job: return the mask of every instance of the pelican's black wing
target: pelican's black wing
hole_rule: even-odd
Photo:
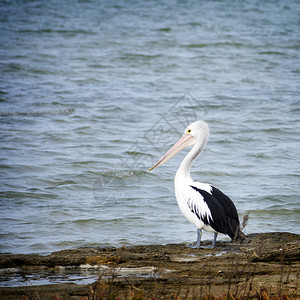
[[[211,212],[212,220],[203,220],[206,225],[210,225],[212,228],[218,232],[226,234],[231,238],[234,239],[236,235],[240,232],[240,227],[239,229],[240,224],[236,208],[230,198],[223,193],[219,189],[212,187],[211,193],[191,185],[194,190],[201,194],[201,195],[208,206]]]

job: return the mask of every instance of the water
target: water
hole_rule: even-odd
[[[107,272],[104,266],[98,266],[96,267],[88,265],[81,265],[78,267],[71,266],[65,267],[60,266],[55,268],[44,267],[24,268],[0,268],[0,278],[1,282],[0,286],[4,287],[25,286],[40,285],[66,283],[86,284],[90,284],[96,281],[100,277],[98,276],[103,276],[104,272]]]
[[[157,268],[153,267],[148,267],[112,268],[105,265],[94,265],[85,264],[78,266],[65,266],[67,267],[58,266],[54,268],[45,267],[19,268],[0,268],[0,274],[1,286],[7,287],[40,285],[64,283],[91,284],[99,279],[110,279],[118,277],[125,277],[129,278],[131,277],[148,278],[159,277]],[[164,272],[169,272],[170,270],[165,269]]]
[[[85,246],[153,244],[192,242],[196,237],[196,230],[180,213],[174,196],[173,177],[187,150],[179,154],[163,166],[149,173],[147,169],[178,139],[186,126],[197,119],[204,119],[209,123],[211,134],[206,149],[193,166],[193,178],[199,181],[212,183],[231,197],[236,205],[241,218],[250,211],[246,233],[277,231],[299,232],[299,138],[300,134],[299,63],[299,27],[300,5],[297,1],[153,1],[43,1],[1,1],[0,20],[0,63],[1,69],[0,90],[1,150],[0,251],[4,253],[37,253],[46,254],[57,250]],[[211,239],[213,234],[205,234],[203,239]]]

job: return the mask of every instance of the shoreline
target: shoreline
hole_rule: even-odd
[[[200,298],[209,295],[217,296],[226,295],[232,295],[238,297],[254,296],[258,293],[266,293],[271,296],[287,295],[291,298],[300,296],[299,288],[300,252],[300,235],[291,233],[275,232],[267,233],[250,234],[248,243],[242,244],[219,241],[214,249],[208,248],[212,241],[204,241],[202,249],[192,249],[183,244],[129,246],[120,248],[110,247],[88,247],[54,252],[46,256],[34,254],[0,254],[0,265],[2,281],[5,282],[5,270],[10,270],[15,276],[19,272],[24,280],[25,286],[0,287],[0,298],[11,299],[21,299],[25,297],[35,299],[84,299],[127,298],[131,295],[139,295],[143,299],[163,297],[167,299],[173,299],[177,297]],[[74,283],[76,275],[90,278],[90,282],[83,284],[78,280],[79,284]],[[47,282],[47,276],[52,279],[57,277],[57,283],[49,284],[35,285],[34,282]],[[36,277],[41,281],[34,281]]]

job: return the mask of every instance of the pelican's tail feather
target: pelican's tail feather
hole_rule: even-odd
[[[232,241],[241,243],[245,242],[247,237],[241,230],[240,226],[238,226],[235,233],[234,238],[233,236]]]

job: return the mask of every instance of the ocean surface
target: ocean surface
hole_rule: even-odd
[[[53,0],[19,1],[0,1],[0,253],[35,253],[46,254],[57,250],[87,246],[188,243],[196,240],[196,228],[181,215],[174,195],[173,178],[180,163],[188,151],[184,150],[162,166],[150,172],[146,171],[180,137],[187,124],[199,119],[205,119],[210,127],[210,138],[203,153],[193,165],[192,176],[194,180],[211,183],[228,195],[236,205],[241,220],[248,214],[246,233],[278,231],[300,233],[300,75],[300,4],[298,0],[251,1],[166,1]],[[207,232],[202,239],[212,239],[213,235]],[[221,234],[218,239],[229,239]]]

